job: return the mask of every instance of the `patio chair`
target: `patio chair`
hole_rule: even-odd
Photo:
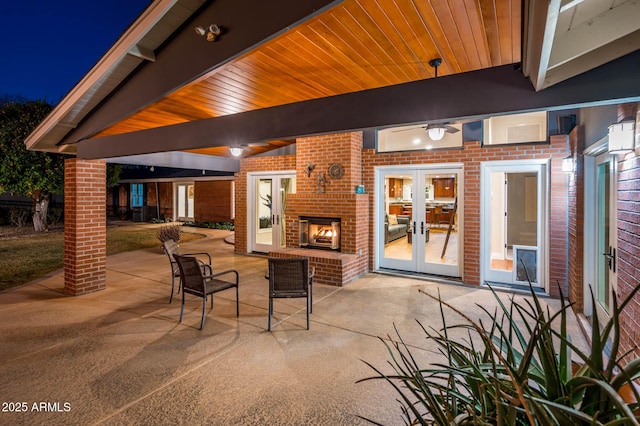
[[[171,294],[169,303],[172,303],[172,298],[174,293],[175,279],[178,278],[179,285],[178,292],[180,292],[181,287],[180,272],[177,264],[174,258],[176,254],[180,254],[178,245],[174,240],[170,239],[163,242],[163,249],[169,258],[172,276],[172,281]],[[181,253],[184,254],[199,256],[206,256],[208,260],[208,263],[203,263],[202,266],[204,275],[213,275],[211,254],[204,252],[194,252],[192,253]]]
[[[312,311],[312,282],[315,269],[309,275],[309,261],[308,257],[301,257],[297,258],[268,258],[268,274],[265,278],[269,279],[269,300],[268,323],[268,330],[271,331],[271,318],[273,314],[273,300],[277,298],[306,298],[307,302],[307,331],[309,328],[310,318],[309,316]]]
[[[190,255],[174,255],[180,271],[180,276],[182,284],[182,302],[180,316],[180,322],[182,321],[184,309],[185,292],[202,298],[203,304],[200,331],[204,327],[207,297],[211,296],[211,309],[213,309],[213,294],[228,289],[236,287],[236,316],[239,316],[239,294],[238,290],[239,278],[239,273],[235,270],[228,270],[214,274],[208,275],[204,274],[203,262]],[[235,275],[235,279],[231,281],[223,280],[218,277],[229,274]]]

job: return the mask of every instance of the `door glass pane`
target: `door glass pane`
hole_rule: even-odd
[[[189,218],[193,218],[194,216],[194,185],[187,185],[187,217]]]
[[[606,162],[597,166],[597,260],[597,282],[596,291],[598,303],[608,312],[610,287],[608,261],[602,253],[608,253],[610,245],[609,238],[609,222],[610,210],[609,206],[610,188],[610,163]]]
[[[425,202],[424,210],[425,230],[425,262],[447,265],[458,265],[458,223],[457,184],[458,183],[457,174],[453,173],[430,173],[425,176],[424,186]]]
[[[525,253],[526,249],[532,253],[538,245],[538,177],[536,172],[516,173],[492,172],[490,178],[490,204],[489,208],[490,250],[491,256],[490,269],[500,271],[513,271],[514,266],[514,247]],[[537,277],[530,276],[532,282],[537,282]],[[527,265],[528,271],[537,265]]]
[[[406,174],[387,174],[384,178],[385,185],[384,190],[385,202],[385,211],[382,219],[381,230],[384,236],[384,257],[388,259],[412,260],[412,240],[411,227],[413,203],[413,180],[412,175]]]
[[[489,225],[490,233],[489,237],[490,241],[490,268],[494,270],[508,271],[512,271],[513,267],[513,257],[512,249],[507,247],[506,238],[506,177],[504,172],[494,172],[490,174],[490,186]]]
[[[271,245],[273,240],[272,231],[272,179],[268,178],[264,178],[256,180],[256,192],[255,209],[257,213],[255,227],[256,231],[255,240],[257,244],[262,244]]]
[[[185,218],[186,216],[186,186],[182,185],[179,185],[177,189],[178,191],[178,199],[177,203],[178,211],[178,217],[181,218]]]
[[[281,247],[286,247],[286,228],[287,230],[286,221],[287,194],[292,194],[296,192],[295,182],[295,178],[292,177],[280,178],[280,237],[279,239]]]

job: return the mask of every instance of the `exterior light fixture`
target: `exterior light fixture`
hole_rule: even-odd
[[[206,40],[211,42],[215,41],[222,32],[220,27],[216,24],[210,24],[206,29],[201,26],[196,27],[195,30],[196,34],[200,36],[206,37]]]
[[[242,155],[243,151],[243,149],[239,147],[230,147],[229,150],[230,154],[235,157],[239,157]]]
[[[633,151],[634,147],[634,122],[632,121],[623,122],[609,125],[608,142],[608,152],[612,154],[624,154]]]
[[[562,171],[565,173],[572,173],[574,170],[574,161],[573,157],[570,155],[562,159]]]
[[[444,135],[445,131],[445,127],[429,127],[427,131],[429,136],[433,141],[437,141],[442,139]]]

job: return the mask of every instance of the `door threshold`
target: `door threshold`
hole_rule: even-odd
[[[491,281],[484,281],[480,287],[485,288],[491,288],[497,291],[502,291],[519,294],[528,295],[532,292],[529,286],[516,284],[506,283]],[[537,296],[544,297],[552,297],[547,293],[542,288],[533,286],[532,288]]]
[[[459,285],[471,287],[478,287],[476,286],[471,286],[464,284],[460,278],[443,276],[430,274],[421,273],[409,271],[400,270],[385,268],[381,268],[371,272],[386,275],[411,278],[422,280],[425,281],[447,284]]]

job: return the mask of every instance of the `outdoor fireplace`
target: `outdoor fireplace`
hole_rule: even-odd
[[[340,218],[308,217],[302,215],[299,219],[299,246],[302,248],[331,250],[340,251]]]

